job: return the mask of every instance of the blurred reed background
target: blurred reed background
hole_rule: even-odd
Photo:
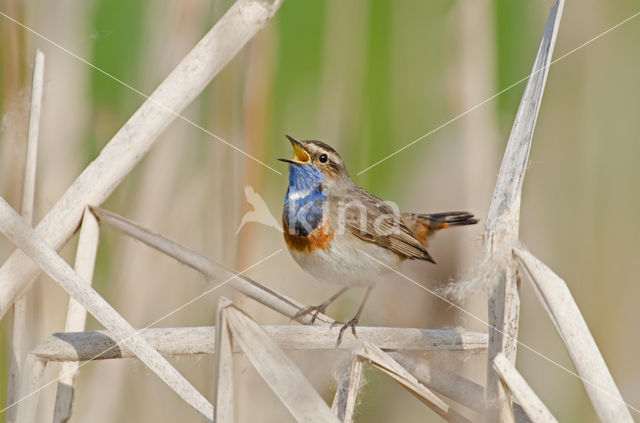
[[[285,0],[274,21],[235,58],[185,114],[188,118],[283,173],[279,175],[240,154],[190,124],[177,120],[104,206],[240,270],[285,246],[280,233],[270,228],[250,223],[235,235],[242,215],[249,209],[242,189],[251,184],[278,218],[287,183],[285,166],[274,159],[292,154],[283,134],[329,142],[341,152],[356,183],[412,212],[467,209],[485,218],[501,156],[525,84],[520,84],[359,176],[358,172],[528,75],[551,1]],[[640,288],[637,267],[640,255],[639,120],[640,17],[552,65],[534,139],[522,206],[521,238],[536,255],[566,280],[627,402],[640,406],[640,341],[636,334]],[[36,212],[37,222],[143,101],[141,96],[0,15],[0,194],[17,207],[20,197],[31,69],[36,46],[46,54],[46,80],[40,140]],[[232,0],[63,0],[1,0],[0,10],[147,95],[230,6]],[[145,326],[201,293],[209,285],[194,272],[145,247],[108,230],[103,230],[94,285],[134,326]],[[200,421],[200,417],[136,360],[94,362],[82,367],[72,422]],[[375,290],[362,324],[434,328],[457,326],[487,330],[435,297],[395,276]],[[520,347],[517,367],[560,421],[597,421],[580,380]],[[433,290],[470,272],[479,254],[481,227],[445,232],[432,242],[431,251],[439,266],[411,262],[402,267],[406,274]],[[560,56],[639,11],[636,0],[567,2],[555,56]],[[369,371],[357,415],[358,422],[440,421],[416,399],[376,371]],[[312,281],[284,251],[247,274],[305,303],[318,304],[336,289]],[[282,422],[294,421],[248,363],[240,359],[237,363],[238,421]],[[46,277],[40,277],[28,292],[31,346],[63,327],[68,296]],[[526,279],[522,284],[521,341],[572,370],[571,362]],[[261,323],[286,323],[282,317],[224,287],[156,325],[161,327],[214,325],[217,297],[229,295]],[[315,385],[330,399],[347,357],[345,353],[291,353]],[[172,360],[205,395],[212,398],[212,357]],[[11,317],[0,321],[0,407],[5,405]],[[462,357],[463,364],[447,362],[483,385],[486,357]],[[328,311],[334,318],[350,318],[362,294],[356,290]],[[50,421],[54,385],[41,396],[39,418]],[[464,307],[486,319],[485,296],[464,303]],[[13,246],[3,238],[0,253],[4,261]],[[73,260],[74,240],[64,250],[64,257]],[[100,327],[90,318],[88,329]]]

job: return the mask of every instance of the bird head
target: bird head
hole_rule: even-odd
[[[319,141],[299,141],[287,135],[286,136],[291,143],[294,149],[294,155],[292,159],[279,159],[279,160],[290,164],[290,177],[294,175],[308,176],[309,175],[317,175],[323,177],[328,184],[343,179],[350,180],[348,172],[340,155],[331,146]]]

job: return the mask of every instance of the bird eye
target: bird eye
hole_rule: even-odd
[[[323,154],[319,156],[319,161],[322,163],[326,163],[328,161],[328,157],[327,154]]]

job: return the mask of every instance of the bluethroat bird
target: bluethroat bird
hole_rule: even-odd
[[[428,239],[439,230],[453,226],[470,225],[478,223],[471,213],[463,212],[450,212],[426,214],[400,213],[383,200],[367,192],[352,181],[341,157],[331,146],[319,141],[298,141],[287,135],[294,149],[293,159],[278,159],[289,164],[289,185],[284,202],[283,219],[284,237],[290,253],[295,261],[306,271],[319,280],[345,285],[340,291],[319,305],[304,308],[294,318],[308,313],[312,313],[312,320],[330,304],[351,287],[367,287],[366,293],[353,319],[342,324],[337,341],[337,346],[341,342],[344,331],[350,327],[353,334],[365,304],[377,280],[390,268],[397,268],[404,259],[417,259],[435,263],[426,248]]]

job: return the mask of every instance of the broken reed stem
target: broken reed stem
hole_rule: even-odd
[[[0,231],[41,268],[88,311],[106,328],[110,331],[117,340],[125,345],[146,365],[155,373],[181,397],[208,420],[212,421],[213,407],[189,382],[137,333],[135,329],[120,315],[63,260],[38,234],[35,230],[28,226],[25,222],[9,205],[4,199],[0,197]]]
[[[497,286],[490,287],[488,308],[489,324],[489,342],[487,371],[486,398],[489,405],[488,421],[512,422],[514,418],[511,404],[493,368],[493,358],[502,352],[512,365],[516,359],[519,312],[518,278],[515,265],[507,252],[518,239],[519,219],[522,186],[527,166],[531,143],[554,48],[563,8],[564,0],[558,0],[551,10],[533,66],[531,75],[528,81],[519,106],[501,166],[487,219],[485,236],[486,262],[500,267],[497,271]]]
[[[418,379],[418,381],[434,391],[447,397],[475,412],[480,416],[485,413],[486,407],[484,387],[456,373],[431,364],[427,359],[411,353],[392,351],[388,354]],[[525,422],[529,421],[521,407],[518,403],[514,403],[514,414],[516,422]]]
[[[439,415],[449,422],[464,423],[470,423],[470,421],[453,409],[417,380],[416,377],[409,372],[392,358],[389,354],[383,351],[375,345],[365,342],[361,349],[358,351],[357,355],[395,380],[417,397],[426,405]]]
[[[43,93],[45,56],[38,48],[35,54],[28,128],[23,189],[20,212],[23,218],[31,225],[33,220],[36,177],[39,132]],[[13,404],[18,398],[21,371],[23,362],[27,352],[27,297],[23,294],[15,301],[13,313],[13,325],[11,339],[11,350],[8,376],[7,399],[7,405]],[[13,407],[7,410],[6,422],[11,423],[15,421],[16,411]]]
[[[90,286],[92,282],[99,239],[99,225],[97,219],[89,210],[85,209],[76,252],[75,269],[78,275]],[[75,391],[75,382],[78,371],[78,362],[68,362],[61,365],[58,374],[59,379],[57,383],[53,422],[66,422],[71,416],[71,409]],[[79,332],[84,330],[87,313],[80,303],[71,297],[69,301],[65,328],[65,332]]]
[[[27,422],[31,423],[36,421],[38,398],[38,394],[37,390],[42,386],[42,380],[47,363],[28,353],[25,359],[23,368],[20,377],[20,395],[19,402],[7,410],[8,411],[15,407],[15,421],[20,423]]]
[[[258,31],[264,27],[280,6],[281,0],[271,4],[261,0],[238,0],[166,78],[101,151],[100,155],[85,169],[37,226],[38,235],[55,249],[59,249],[68,240],[79,225],[84,208],[88,204],[99,205],[108,197],[124,178],[146,154],[163,131],[202,91],[217,74]],[[23,252],[16,250],[0,268],[0,317],[4,315],[16,298],[35,278],[40,270]]]
[[[556,419],[527,383],[517,370],[504,354],[500,353],[494,358],[493,363],[494,368],[501,380],[505,385],[524,410],[529,418],[533,423],[557,423]]]
[[[359,347],[366,341],[376,345],[385,350],[420,351],[461,351],[478,352],[487,350],[487,335],[482,333],[446,330],[374,327],[358,327],[358,339],[346,338],[338,348],[342,350],[351,350]],[[135,357],[125,346],[119,346],[108,331],[88,331],[90,332],[54,333],[30,352],[41,359],[47,361],[76,361],[128,358]],[[216,327],[181,327],[179,328],[153,328],[141,330],[140,335],[164,356],[175,356],[201,354],[214,354],[216,349],[215,338]],[[335,344],[338,328],[330,329],[324,326],[279,325],[271,326],[266,325],[261,328],[284,350],[335,350]],[[231,344],[234,352],[240,352],[236,344]]]
[[[540,300],[561,337],[564,344],[582,380],[588,395],[600,420],[604,422],[633,422],[631,415],[613,379],[589,329],[565,282],[543,263],[529,252],[522,249],[517,248],[513,250],[517,259],[527,274]]]
[[[349,366],[340,379],[334,398],[331,409],[342,423],[353,423],[356,401],[362,378],[362,360],[356,355],[354,355]]]
[[[42,105],[44,77],[45,56],[38,48],[35,53],[33,76],[27,140],[25,170],[23,192],[21,204],[21,216],[31,225],[33,218],[36,176],[37,160],[40,120]]]
[[[481,415],[485,412],[485,408],[484,387],[470,380],[451,371],[432,365],[427,359],[411,354],[394,351],[388,354],[418,379],[417,380],[434,391],[443,395],[472,410]]]
[[[277,292],[231,269],[171,240],[153,232],[133,222],[107,210],[92,207],[91,209],[100,221],[160,251],[184,264],[189,266],[208,277],[217,280],[226,280],[233,278],[229,283],[233,288],[268,307],[292,319],[299,311],[303,309],[304,305],[295,300]],[[314,324],[330,325],[335,321],[327,316],[319,313]],[[312,317],[308,314],[294,318],[298,322],[310,325]]]
[[[234,423],[234,362],[231,333],[228,326],[226,314],[223,310],[233,304],[228,299],[221,297],[219,301],[215,332],[215,346],[217,346],[217,353],[215,359],[214,386],[215,387],[214,398],[214,408],[215,412],[214,419],[215,423]],[[176,343],[184,346],[184,342],[176,341]],[[210,339],[210,332],[207,338]]]
[[[234,306],[228,306],[223,309],[233,342],[237,343],[253,366],[297,421],[315,423],[337,423],[338,421],[336,417],[320,395],[314,388],[301,371],[273,340],[254,320]]]

